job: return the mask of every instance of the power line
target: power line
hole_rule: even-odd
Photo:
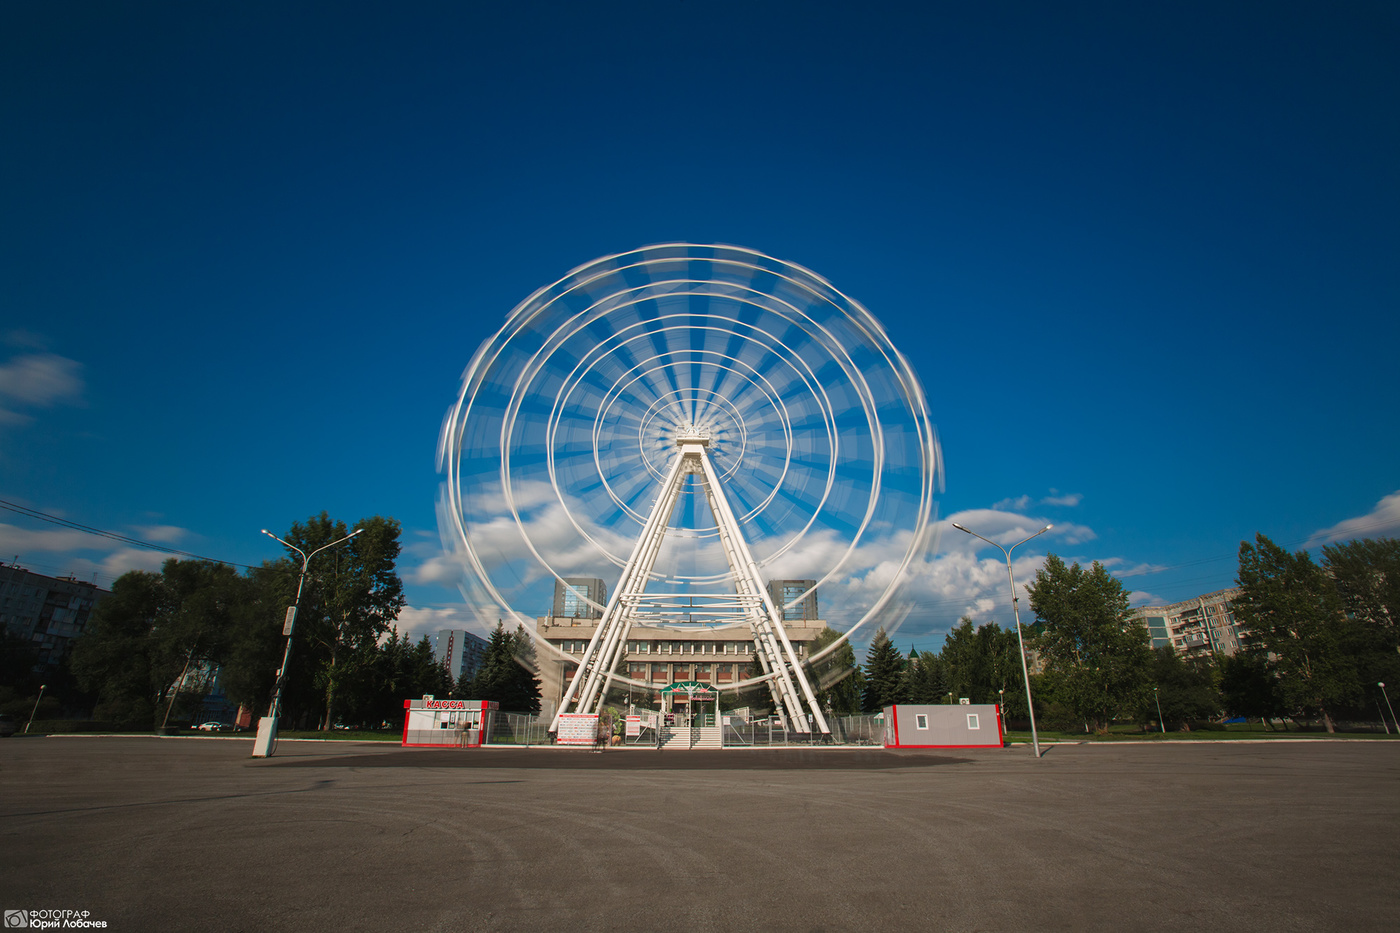
[[[248,569],[254,569],[252,565],[209,557],[160,544],[100,529],[53,515],[15,503],[0,499],[0,508],[12,512],[52,524],[137,547],[184,557]]]

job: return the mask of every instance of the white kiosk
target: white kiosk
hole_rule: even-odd
[[[488,741],[499,705],[496,701],[475,700],[437,699],[430,694],[418,699],[404,700],[405,713],[403,747],[479,747]]]

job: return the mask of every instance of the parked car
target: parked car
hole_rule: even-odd
[[[16,733],[18,729],[18,722],[12,714],[0,714],[0,737],[8,737]]]
[[[230,731],[233,729],[233,725],[212,721],[200,724],[196,728],[201,731],[211,732]]]

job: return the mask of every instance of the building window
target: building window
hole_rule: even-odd
[[[979,715],[970,713],[967,716],[967,726],[970,731],[975,731],[980,730]]]
[[[695,664],[695,679],[699,681],[710,681],[710,675],[711,665],[707,663]]]
[[[916,729],[921,730],[928,730],[928,718],[926,714],[917,714],[915,718],[916,720]]]
[[[664,683],[668,682],[668,669],[666,664],[651,664],[651,681],[656,682]]]

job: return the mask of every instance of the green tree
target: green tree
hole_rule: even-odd
[[[209,675],[227,660],[233,623],[246,599],[246,581],[232,567],[203,560],[167,560],[159,574],[135,570],[116,579],[111,595],[97,604],[84,632],[75,644],[70,666],[81,687],[96,696],[95,717],[117,721],[162,721],[168,711],[177,717],[189,715],[202,698]],[[203,676],[197,678],[204,686],[190,689],[189,670]]]
[[[856,663],[854,650],[848,641],[843,641],[840,646],[819,660],[808,664],[807,674],[817,696],[819,706],[837,715],[849,715],[859,712],[861,707],[861,676]],[[840,634],[827,626],[809,643],[808,658],[813,657],[840,638]]]
[[[948,694],[946,664],[940,655],[930,651],[918,652],[911,650],[905,678],[905,700],[910,703],[923,704],[934,704],[944,702]]]
[[[229,699],[261,716],[267,712],[277,671],[282,659],[284,643],[282,635],[286,607],[294,600],[298,567],[294,568],[286,561],[265,563],[246,572],[244,599],[235,615],[228,642],[228,654],[221,671],[221,682]],[[284,687],[283,708],[302,707],[315,700],[309,676],[295,676],[299,669],[293,662],[291,669],[293,675]]]
[[[365,692],[370,689],[380,639],[389,631],[404,603],[402,584],[395,567],[400,550],[400,524],[392,518],[373,516],[354,525],[362,531],[345,543],[321,552],[312,559],[296,625],[294,656],[300,656],[291,669],[310,671],[321,702],[321,727],[328,729],[337,718],[337,702],[353,707],[363,702]],[[294,523],[284,539],[309,554],[349,534],[352,529],[322,513],[302,523]],[[300,572],[300,558],[284,562]]]
[[[1333,582],[1347,615],[1368,625],[1389,632],[1393,642],[1400,628],[1400,539],[1364,539],[1323,547],[1323,565]]]
[[[1149,693],[1148,674],[1151,655],[1147,630],[1129,613],[1129,597],[1121,583],[1096,561],[1087,571],[1077,563],[1067,567],[1059,556],[1051,554],[1027,589],[1041,628],[1035,643],[1045,664],[1045,682],[1053,698],[1097,731],[1104,732],[1123,712],[1136,713]]]
[[[1259,717],[1269,729],[1273,728],[1271,719],[1282,718],[1286,713],[1276,680],[1270,669],[1267,657],[1261,652],[1242,652],[1221,660],[1221,683],[1222,705],[1228,716]]]
[[[862,709],[866,712],[878,712],[890,705],[903,702],[904,672],[904,658],[890,641],[882,626],[877,631],[867,653],[865,668],[865,684],[862,700]]]
[[[1222,708],[1221,692],[1217,686],[1214,662],[1209,659],[1185,659],[1178,655],[1171,646],[1164,646],[1153,650],[1151,669],[1152,684],[1156,689],[1155,694],[1144,706],[1141,712],[1142,721],[1151,722],[1157,721],[1159,704],[1161,721],[1167,724],[1188,724],[1194,720],[1207,720],[1218,715]]]
[[[1363,539],[1323,548],[1323,565],[1336,590],[1346,617],[1341,649],[1353,659],[1359,681],[1374,698],[1377,682],[1400,683],[1400,539]],[[1355,709],[1355,716],[1370,718],[1369,710]],[[1364,706],[1364,699],[1353,697]]]
[[[1335,730],[1331,711],[1361,698],[1355,665],[1344,649],[1349,633],[1338,592],[1325,572],[1304,550],[1291,554],[1260,533],[1254,544],[1240,543],[1238,581],[1243,592],[1231,604],[1243,632],[1247,651],[1265,654],[1286,708],[1322,718],[1329,733]]]
[[[528,633],[521,626],[513,633],[507,633],[499,622],[490,637],[479,669],[469,683],[458,688],[467,698],[497,701],[502,711],[538,713],[540,708],[540,685],[535,673],[535,656],[533,643]]]

